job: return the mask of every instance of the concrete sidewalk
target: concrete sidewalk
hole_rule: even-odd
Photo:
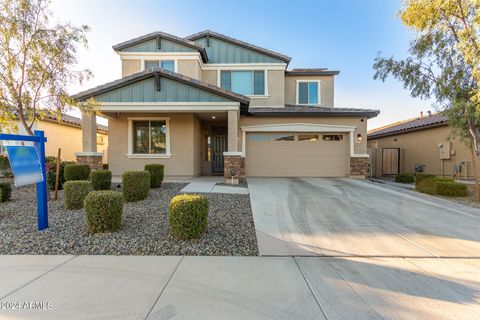
[[[201,176],[196,178],[195,178],[186,186],[180,192],[189,193],[216,193],[239,194],[248,194],[248,189],[243,187],[222,185],[217,185],[215,184],[224,182],[224,176]]]
[[[400,319],[477,319],[480,312],[480,259],[449,259],[427,258],[420,259],[388,258],[264,257],[89,256],[0,256],[0,319],[201,319],[375,319],[379,318]]]

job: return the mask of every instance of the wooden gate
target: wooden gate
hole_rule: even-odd
[[[382,149],[382,175],[395,175],[399,173],[400,161],[400,149],[398,148],[386,148]]]

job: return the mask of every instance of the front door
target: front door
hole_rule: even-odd
[[[212,134],[213,139],[212,143],[213,159],[212,169],[213,173],[223,173],[224,169],[224,158],[223,153],[227,150],[228,136],[228,132],[226,128],[213,128],[213,136]]]

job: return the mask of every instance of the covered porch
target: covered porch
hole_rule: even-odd
[[[109,139],[111,143],[108,149],[109,169],[117,180],[125,170],[143,170],[145,164],[160,163],[165,165],[165,176],[171,178],[189,178],[203,175],[222,174],[229,178],[234,177],[236,181],[243,174],[239,138],[239,125],[240,115],[248,112],[248,98],[195,79],[160,69],[150,69],[75,95],[74,98],[81,100],[92,98],[99,102],[98,113],[109,119]],[[95,112],[86,112],[82,114],[83,128],[83,150],[77,154],[77,162],[90,164],[94,170],[101,164],[101,156],[96,149],[94,130],[96,123]]]

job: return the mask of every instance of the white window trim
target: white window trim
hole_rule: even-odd
[[[170,145],[170,127],[169,123],[170,117],[127,117],[128,123],[128,152],[126,156],[131,159],[140,158],[170,158],[172,157]],[[163,119],[166,123],[166,154],[147,154],[133,153],[133,121],[158,121]]]
[[[219,68],[221,69],[217,69],[217,86],[221,88],[221,71],[252,71],[250,72],[257,71],[264,71],[264,95],[248,95],[246,96],[252,99],[262,99],[269,98],[268,83],[268,70],[266,69],[256,69],[252,68],[247,70],[248,69],[244,69],[224,68]]]
[[[299,101],[299,83],[302,82],[306,82],[308,83],[313,82],[318,83],[317,86],[317,91],[318,103],[316,104],[308,104],[310,103],[303,104],[302,102],[302,105],[320,106],[322,105],[321,92],[321,80],[310,80],[306,79],[306,80],[305,80],[300,79],[296,80],[296,103],[297,105],[300,104]]]
[[[146,62],[149,61],[159,61],[159,66],[161,65],[161,61],[173,61],[174,63],[174,72],[177,73],[178,73],[178,59],[164,59],[146,58],[148,59],[142,58],[141,61],[141,71],[144,71],[146,68]]]

